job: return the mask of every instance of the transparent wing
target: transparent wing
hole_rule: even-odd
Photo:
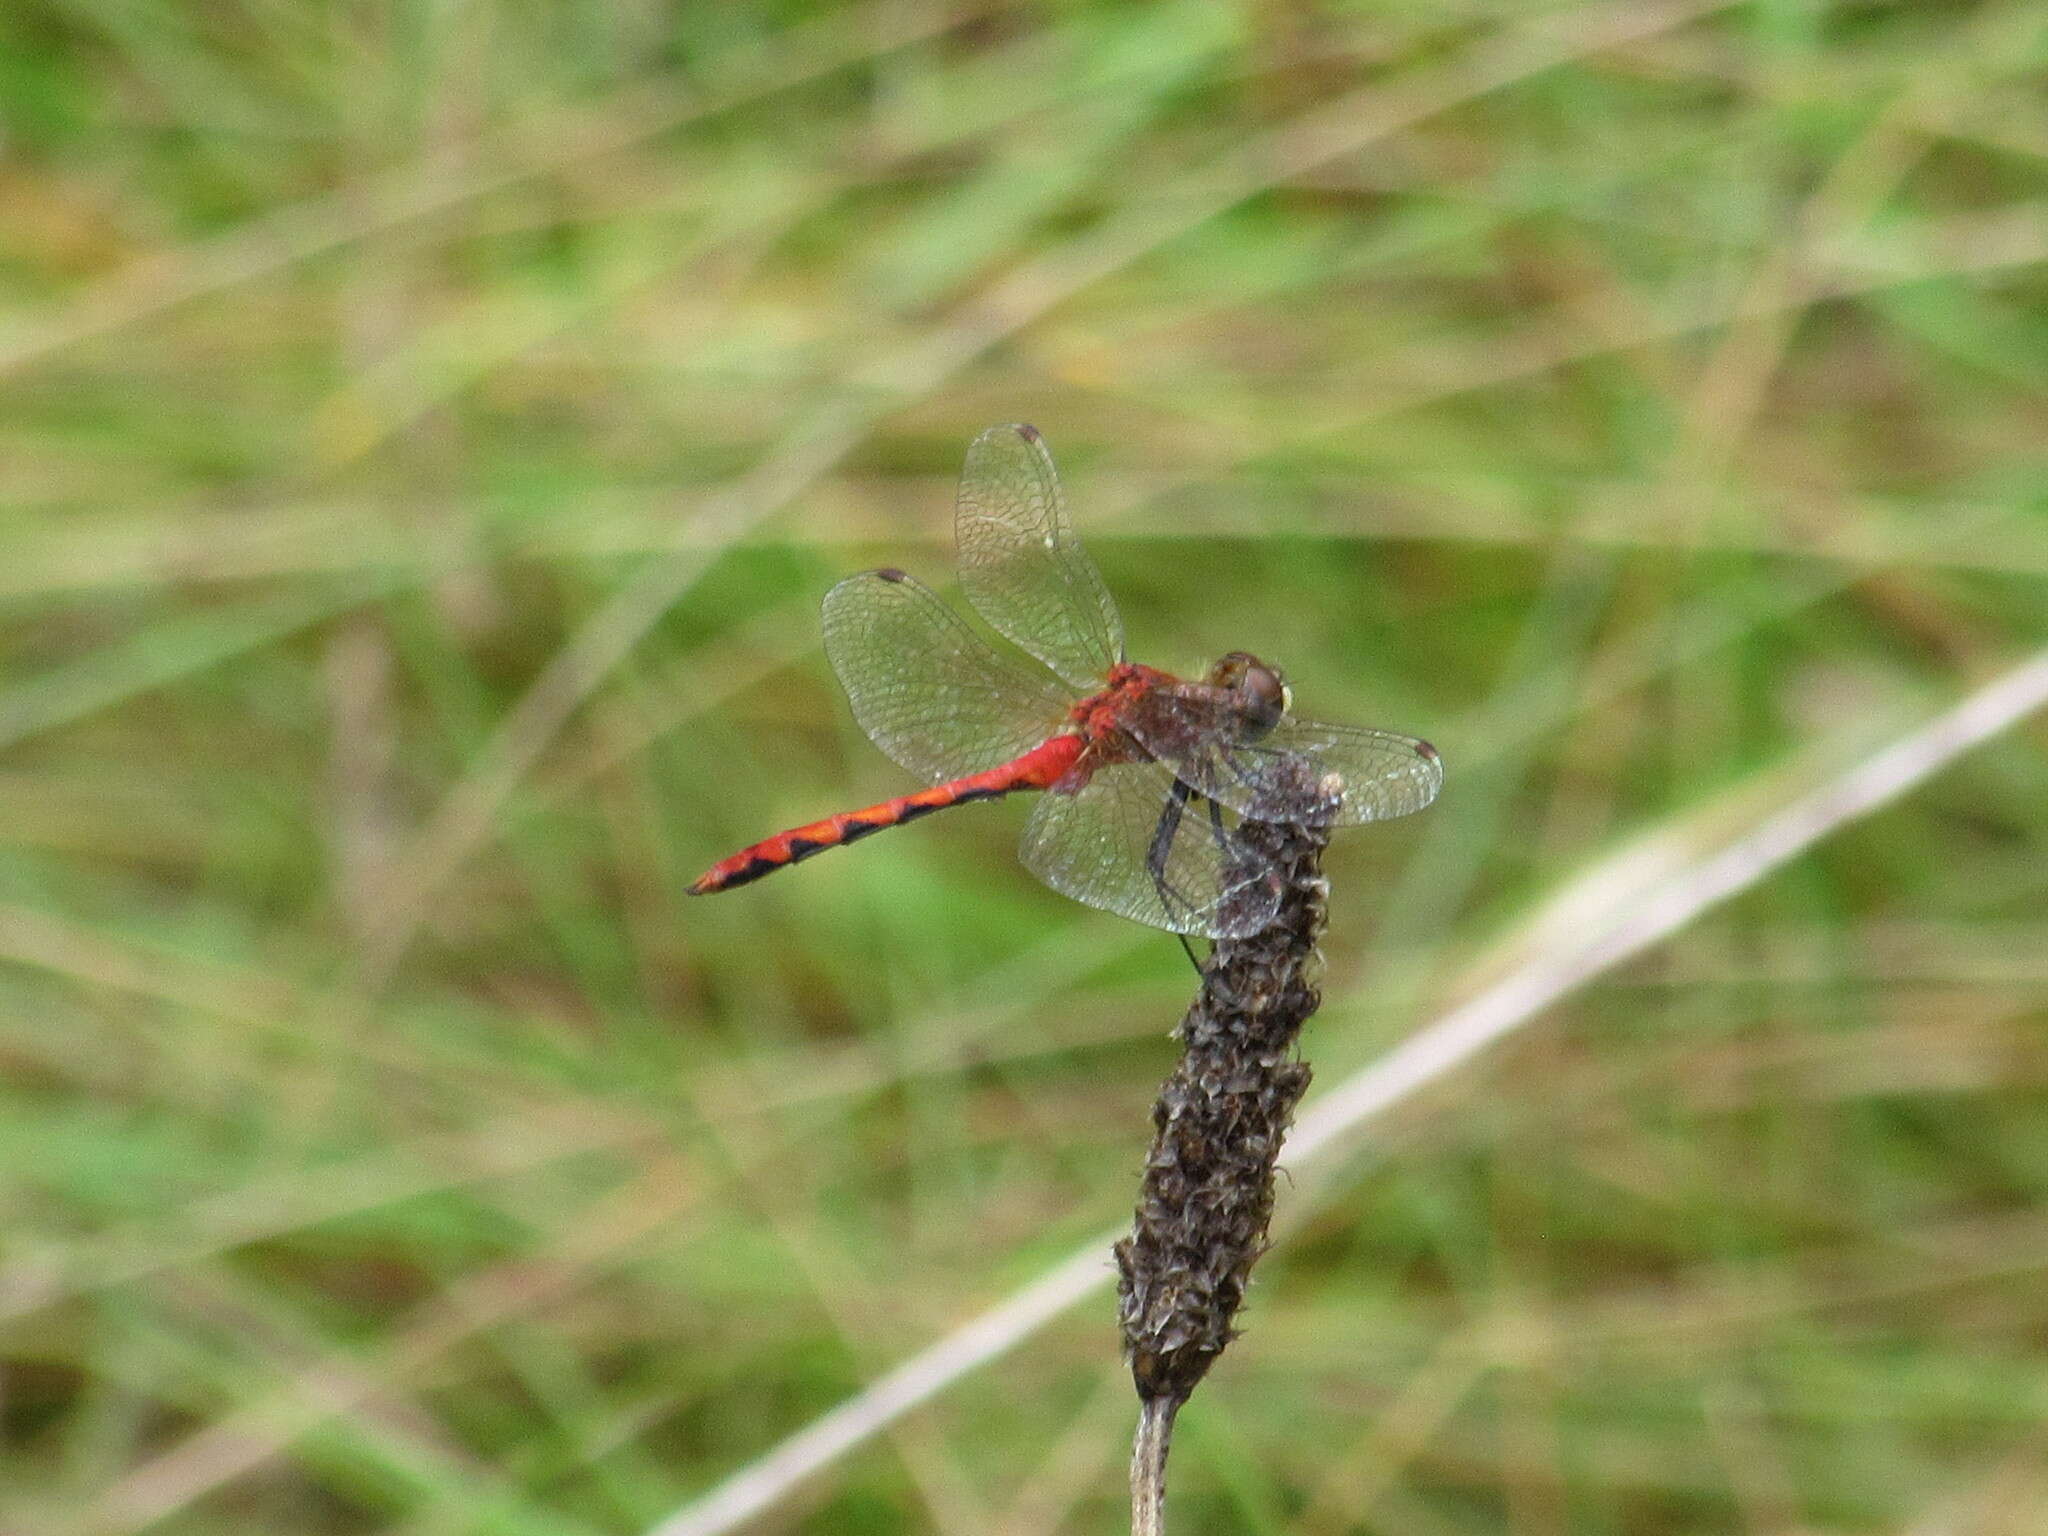
[[[1125,726],[1153,753],[1170,764],[1177,777],[1250,819],[1345,827],[1419,812],[1436,798],[1443,779],[1443,762],[1429,742],[1392,732],[1313,721],[1289,715],[1265,734],[1246,740],[1236,711],[1204,690],[1192,689],[1183,694],[1164,692],[1126,715]]]
[[[826,652],[863,730],[892,759],[929,782],[942,782],[1004,763],[1045,739],[1061,724],[1071,700],[1048,674],[997,651],[923,585],[899,570],[883,569],[847,577],[832,588],[823,600],[822,627]]]
[[[1222,754],[1234,795],[1218,794],[1225,804],[1242,805],[1246,813],[1265,820],[1300,820],[1340,827],[1407,816],[1432,804],[1442,787],[1443,759],[1428,742],[1394,732],[1307,720],[1289,715],[1258,741],[1235,746]],[[1291,818],[1288,811],[1307,812]]]
[[[956,511],[956,536],[962,585],[970,602],[992,627],[1077,687],[1093,690],[1124,653],[1120,618],[1103,580],[1071,531],[1052,458],[1036,428],[1021,424],[989,428],[968,449]]]
[[[1081,902],[1164,930],[1216,938],[1244,937],[1267,926],[1277,908],[1280,887],[1270,864],[1249,851],[1234,831],[1235,819],[1208,803],[1176,792],[1174,775],[1157,762],[1147,761],[1099,767],[1076,791],[1054,787],[1041,797],[1023,831],[1019,854],[1027,868],[1054,889]]]

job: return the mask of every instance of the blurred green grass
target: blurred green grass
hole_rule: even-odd
[[[0,13],[0,656],[0,1526],[40,1532],[636,1532],[1126,1209],[1188,975],[1172,943],[1044,892],[1013,861],[1016,808],[962,811],[712,903],[679,900],[693,873],[741,842],[901,783],[849,723],[816,647],[815,600],[836,575],[883,559],[943,578],[951,476],[976,429],[1015,418],[1044,427],[1142,658],[1179,669],[1240,645],[1280,660],[1313,712],[1429,734],[1451,766],[1438,808],[1336,845],[1327,1004],[1307,1042],[1326,1077],[1370,1059],[1449,999],[1531,906],[1610,850],[1799,755],[1848,761],[2048,634],[2048,102],[2039,16],[2025,3],[1528,8],[1391,4],[184,6],[165,0],[33,0]],[[1447,1533],[2037,1531],[2044,1472],[2048,740],[2037,722],[1826,844],[1399,1116],[1269,1257],[1243,1339],[1184,1418],[1173,1507],[1180,1530]],[[921,1411],[768,1523],[831,1530],[1118,1530],[1128,1391],[1099,1307]]]

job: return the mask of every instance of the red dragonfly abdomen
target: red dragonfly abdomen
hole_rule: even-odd
[[[954,805],[995,798],[1025,790],[1048,788],[1068,773],[1086,744],[1080,735],[1065,733],[1052,737],[1013,760],[990,769],[857,810],[842,813],[777,834],[744,849],[711,867],[689,887],[689,894],[706,894],[744,885],[815,854]]]

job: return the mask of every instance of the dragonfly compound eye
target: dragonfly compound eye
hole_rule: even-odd
[[[1248,653],[1234,651],[1218,662],[1210,676],[1214,683],[1231,689],[1238,695],[1247,725],[1259,733],[1273,728],[1285,714],[1291,702],[1289,691],[1280,673]]]

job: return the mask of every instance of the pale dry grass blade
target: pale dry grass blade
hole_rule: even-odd
[[[1083,1405],[1073,1412],[1052,1449],[1020,1483],[1017,1498],[992,1527],[997,1536],[1048,1536],[1071,1527],[1074,1509],[1098,1483],[1114,1457],[1127,1420],[1128,1378],[1119,1363],[1106,1360],[1097,1386]]]
[[[16,371],[184,305],[232,290],[410,224],[446,213],[506,189],[621,152],[702,119],[949,31],[974,17],[975,8],[886,4],[796,27],[748,76],[708,93],[682,92],[666,85],[607,102],[600,110],[576,109],[523,125],[504,142],[464,142],[386,174],[363,179],[266,213],[220,235],[137,262],[85,290],[50,319],[22,323],[0,338],[0,373]]]
[[[1988,1468],[1978,1483],[1944,1498],[1904,1530],[1901,1536],[2024,1536],[2048,1504],[2048,1433],[2037,1432]]]
[[[553,1236],[545,1260],[507,1262],[472,1275],[414,1309],[371,1361],[338,1349],[297,1361],[278,1384],[135,1466],[103,1495],[78,1528],[102,1534],[138,1530],[167,1519],[226,1485],[246,1478],[321,1424],[338,1417],[380,1416],[394,1425],[425,1420],[406,1390],[419,1375],[467,1340],[574,1294],[653,1234],[672,1227],[701,1197],[701,1186],[677,1160],[656,1158],[638,1178],[608,1194]],[[196,1292],[204,1287],[182,1274],[176,1283]]]
[[[22,1317],[75,1298],[210,1261],[238,1248],[451,1188],[514,1176],[592,1152],[621,1150],[642,1157],[651,1139],[646,1127],[576,1111],[551,1113],[529,1107],[479,1130],[437,1134],[384,1149],[380,1154],[315,1174],[298,1173],[251,1182],[167,1211],[154,1224],[53,1244],[15,1243],[0,1268],[0,1322]]]
[[[1110,1236],[1104,1235],[999,1304],[917,1354],[651,1530],[648,1536],[706,1536],[731,1530],[765,1510],[807,1478],[970,1372],[1008,1352],[1111,1278]]]
[[[1480,1383],[1493,1363],[1492,1330],[1480,1322],[1447,1336],[1391,1398],[1385,1408],[1349,1449],[1336,1453],[1299,1518],[1298,1529],[1308,1536],[1355,1531],[1365,1527],[1378,1500],[1398,1483],[1400,1476]]]
[[[1486,988],[1311,1104],[1290,1138],[1286,1163],[1297,1174],[1340,1151],[1352,1134],[1387,1110],[1415,1097],[1576,989],[1677,931],[1707,910],[1761,880],[1835,831],[1893,802],[1969,751],[2048,705],[2048,650],[2042,650],[1886,747],[1755,817],[1706,847],[1667,834],[1607,861],[1549,901],[1528,929],[1526,951]],[[1111,1279],[1107,1235],[913,1357],[658,1525],[648,1536],[719,1536],[772,1506],[798,1484],[971,1371],[999,1357]]]

